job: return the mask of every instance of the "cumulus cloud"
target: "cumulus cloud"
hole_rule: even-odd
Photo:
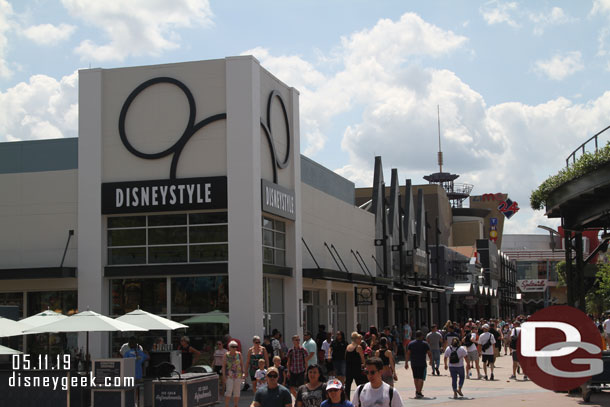
[[[58,80],[45,75],[33,75],[28,82],[22,82],[4,92],[0,92],[0,141],[11,141],[68,137],[76,137],[78,126],[78,71],[75,72]]]
[[[551,59],[545,60],[540,60],[535,62],[534,69],[539,72],[545,75],[550,79],[559,81],[579,71],[584,69],[584,65],[581,60],[582,58],[580,51],[573,51],[562,54],[556,54]]]
[[[555,25],[565,24],[570,22],[575,21],[575,19],[567,15],[562,8],[558,7],[553,7],[550,12],[534,13],[529,13],[528,18],[534,23],[534,27],[533,31],[535,35],[542,35],[547,27]]]
[[[68,39],[73,34],[76,29],[76,26],[65,24],[56,25],[48,24],[41,24],[39,25],[31,26],[23,30],[23,35],[34,42],[40,45],[55,45]]]
[[[314,159],[327,141],[330,123],[340,117],[344,120],[348,115],[350,122],[342,132],[341,147],[349,155],[349,162],[334,170],[360,186],[368,186],[372,183],[374,155],[382,155],[387,180],[390,168],[398,168],[401,182],[410,177],[415,184],[424,183],[423,175],[438,171],[435,154],[438,150],[437,121],[437,105],[440,105],[442,143],[445,161],[443,170],[460,174],[459,182],[475,184],[473,193],[506,192],[523,209],[504,226],[510,233],[534,233],[538,224],[557,225],[542,214],[529,209],[529,195],[538,185],[565,165],[565,157],[581,142],[607,125],[606,113],[610,108],[610,91],[596,99],[580,103],[561,97],[536,105],[511,102],[489,106],[481,95],[450,70],[421,67],[421,56],[433,57],[463,49],[468,39],[423,22],[419,17],[409,14],[397,21],[381,20],[372,28],[344,37],[333,53],[335,71],[322,73],[322,68],[297,56],[275,56],[267,49],[249,50],[267,67],[277,74],[279,78],[304,90],[301,94],[301,133],[307,135],[302,140],[302,150]],[[570,73],[582,67],[580,53],[569,53],[556,58],[563,63],[563,70]],[[547,62],[549,74],[557,78],[567,74]],[[403,33],[397,26],[410,32]]]
[[[493,0],[488,2],[483,6],[479,10],[483,18],[488,25],[500,24],[505,23],[510,26],[515,28],[520,26],[512,15],[517,10],[518,6],[516,2],[502,2],[498,0]]]
[[[132,0],[127,2],[120,0],[108,0],[101,2],[93,2],[85,0],[62,0],[63,5],[73,17],[77,18],[90,25],[98,28],[104,32],[109,42],[100,44],[88,39],[81,42],[75,51],[83,60],[104,61],[123,61],[126,57],[148,55],[156,56],[166,51],[175,49],[179,47],[177,40],[179,36],[174,30],[180,28],[187,28],[197,26],[207,27],[211,25],[213,16],[208,0],[177,0],[170,2],[159,0]]]
[[[11,5],[5,0],[0,0],[0,78],[6,78],[10,77],[12,73],[8,66],[6,59],[6,55],[8,44],[7,34],[13,25],[12,19],[13,13]]]
[[[594,0],[592,8],[590,13],[591,15],[602,14],[610,14],[610,0]]]
[[[297,56],[281,56],[273,57],[268,50],[260,48],[246,52],[254,54],[261,62],[281,79],[295,85],[301,92],[301,130],[305,155],[314,155],[324,147],[327,139],[325,131],[330,125],[332,119],[359,106],[377,105],[381,108],[383,100],[407,97],[412,102],[415,94],[396,86],[395,78],[409,74],[404,71],[404,64],[411,57],[440,57],[463,47],[467,39],[450,31],[446,31],[426,22],[414,13],[406,13],[396,21],[385,19],[380,20],[372,28],[359,31],[341,38],[341,44],[334,52],[332,58],[340,68],[331,75],[323,74],[319,68]],[[392,112],[384,111],[377,114],[388,115]],[[419,79],[413,78],[415,88]],[[285,72],[285,77],[277,72]],[[292,83],[288,79],[295,79]]]

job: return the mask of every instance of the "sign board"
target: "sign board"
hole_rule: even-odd
[[[173,179],[121,182],[102,184],[102,214],[115,214],[134,213],[214,209],[222,209],[227,208],[227,178],[223,176],[217,177]]]
[[[295,195],[294,191],[283,187],[277,184],[262,179],[261,182],[261,187],[262,211],[276,215],[291,220],[296,220],[295,209]]]
[[[355,287],[355,306],[364,305],[362,306],[369,305],[373,305],[373,289],[371,288],[361,288]]]
[[[113,359],[101,359],[93,360],[93,375],[95,378],[95,384],[103,386],[106,378],[116,379],[115,378],[135,377],[135,358],[122,358],[120,359],[117,358]]]
[[[548,284],[548,280],[544,279],[526,279],[524,280],[517,280],[517,286],[521,292],[541,292],[545,291]]]
[[[509,219],[516,213],[519,211],[518,203],[516,202],[511,201],[513,200],[507,198],[504,202],[503,200],[498,207],[498,210],[503,213],[506,218]]]

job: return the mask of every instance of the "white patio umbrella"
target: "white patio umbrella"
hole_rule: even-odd
[[[171,320],[148,312],[139,308],[115,319],[118,321],[129,323],[150,330],[173,330],[183,328],[188,328],[188,326]]]
[[[23,331],[32,327],[32,326],[21,321],[16,321],[6,318],[0,317],[0,337],[6,337],[22,335],[24,334]]]
[[[48,324],[54,322],[64,319],[68,318],[68,316],[62,314],[48,309],[37,314],[24,319],[19,322],[29,325],[33,328],[40,327]],[[50,332],[47,332],[46,336],[47,348],[47,354],[50,354]]]
[[[0,355],[6,355],[23,354],[20,351],[0,345]]]
[[[37,314],[18,321],[28,325],[33,328],[38,327],[67,318],[69,317],[67,316],[48,309]]]
[[[89,332],[129,331],[147,331],[147,329],[110,318],[93,311],[87,310],[73,315],[69,317],[35,328],[27,329],[23,332],[26,334],[35,333],[60,332],[86,332],[87,337],[86,344],[86,358],[89,362]]]

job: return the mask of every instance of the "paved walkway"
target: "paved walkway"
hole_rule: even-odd
[[[428,375],[423,389],[424,399],[414,399],[414,388],[411,371],[404,369],[404,363],[400,362],[397,366],[397,370],[399,379],[396,383],[396,387],[399,391],[405,406],[448,406],[457,407],[461,406],[476,407],[512,407],[523,406],[550,407],[599,406],[610,407],[610,393],[596,393],[592,395],[590,403],[584,403],[580,394],[555,393],[539,387],[530,381],[522,381],[522,374],[517,381],[507,379],[512,373],[512,359],[510,355],[499,357],[496,362],[495,381],[477,380],[466,379],[463,390],[465,398],[454,400],[451,385],[451,378],[448,372],[443,369],[441,360],[441,376],[432,376],[428,366]],[[252,390],[241,392],[239,407],[248,407],[253,398]],[[472,376],[476,378],[476,369]],[[352,394],[356,387],[352,386]]]

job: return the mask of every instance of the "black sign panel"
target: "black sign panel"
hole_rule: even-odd
[[[182,383],[178,382],[172,383],[154,383],[154,394],[153,394],[155,406],[170,407],[183,407],[184,403],[183,402],[184,395],[183,394],[183,388]]]
[[[214,379],[208,379],[203,381],[187,382],[188,406],[197,407],[218,403],[218,378]]]
[[[294,220],[296,219],[295,210],[295,195],[294,191],[280,186],[265,180],[261,180],[262,211],[280,216],[287,219]]]
[[[102,184],[102,214],[116,214],[154,212],[211,209],[227,209],[227,178],[223,177],[217,177],[173,179],[123,182]]]
[[[363,305],[372,305],[373,303],[373,289],[371,288],[361,288],[355,287],[355,306]]]

